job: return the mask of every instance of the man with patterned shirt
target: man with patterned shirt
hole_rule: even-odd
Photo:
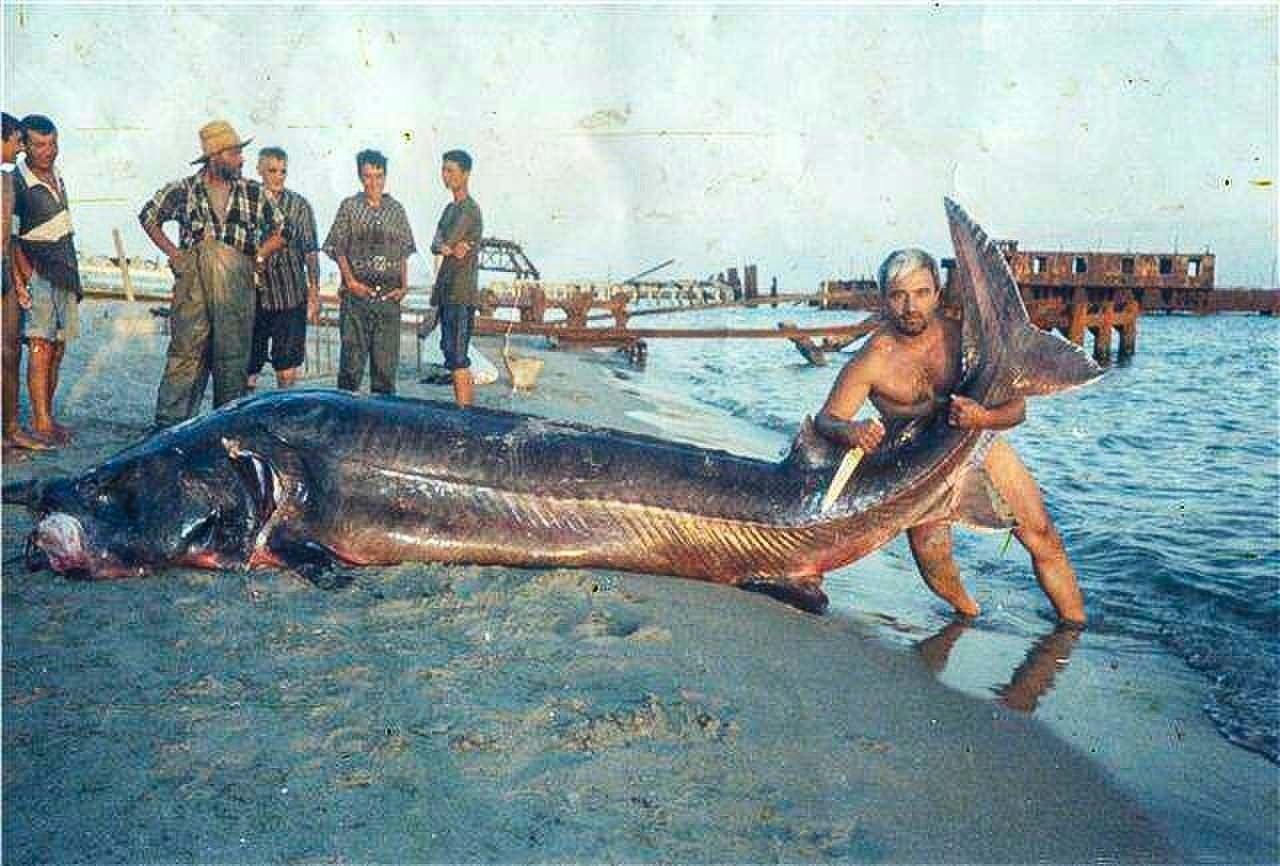
[[[338,389],[358,391],[367,360],[370,368],[370,388],[373,393],[394,394],[400,346],[400,303],[407,291],[407,260],[417,250],[408,218],[401,204],[385,192],[387,159],[377,150],[365,150],[356,155],[356,164],[363,191],[342,201],[323,248],[338,263],[342,279]]]
[[[201,403],[208,380],[212,372],[215,408],[245,394],[256,301],[254,270],[264,268],[268,258],[284,246],[283,216],[258,182],[241,178],[244,142],[226,121],[213,121],[200,129],[202,156],[191,163],[203,165],[198,173],[163,186],[143,208],[138,216],[143,229],[167,258],[175,279],[170,319],[171,335],[164,372],[158,388],[155,421],[157,427],[171,426],[195,415]],[[179,224],[179,244],[175,246],[162,228],[170,220]]]
[[[270,259],[260,274],[251,356],[248,367],[248,386],[251,391],[256,387],[257,378],[269,356],[279,387],[286,388],[294,385],[304,359],[307,320],[317,324],[319,316],[318,281],[319,275],[315,219],[310,205],[304,197],[284,186],[288,169],[288,155],[281,147],[266,147],[259,151],[258,172],[268,197],[283,213],[286,245]]]

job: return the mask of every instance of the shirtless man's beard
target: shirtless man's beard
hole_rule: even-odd
[[[927,328],[929,319],[921,314],[911,313],[893,317],[893,323],[896,330],[903,335],[911,337],[921,335]]]

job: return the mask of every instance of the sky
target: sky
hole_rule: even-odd
[[[780,6],[416,6],[46,5],[3,0],[3,106],[10,114],[45,113],[57,123],[79,247],[84,254],[112,254],[111,228],[120,228],[130,256],[157,254],[136,223],[136,212],[160,185],[193,172],[201,124],[223,118],[254,143],[246,153],[246,173],[253,178],[258,145],[282,145],[290,154],[289,185],[311,199],[323,236],[341,199],[358,191],[353,154],[369,146],[389,156],[387,191],[403,203],[424,251],[447,199],[439,178],[440,153],[462,147],[475,157],[471,192],[484,211],[486,235],[519,241],[547,280],[621,279],[674,257],[656,277],[686,279],[756,262],[764,286],[775,275],[784,291],[813,291],[823,279],[871,274],[887,251],[910,244],[950,255],[942,197],[953,196],[994,236],[1018,238],[1024,250],[1214,251],[1218,285],[1275,286],[1277,265],[1278,15],[1275,6]],[[429,278],[429,256],[419,254],[410,266],[414,283]]]

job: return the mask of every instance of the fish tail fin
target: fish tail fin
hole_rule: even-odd
[[[1033,326],[1003,249],[954,201],[948,198],[945,202],[956,258],[955,275],[963,308],[962,347],[967,386],[987,395],[986,405],[996,405],[1014,397],[1044,395],[1086,384],[1102,375],[1102,369],[1079,347],[1060,337]]]

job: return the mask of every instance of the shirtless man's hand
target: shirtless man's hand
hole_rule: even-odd
[[[864,421],[849,421],[841,423],[831,423],[825,428],[824,432],[828,437],[841,442],[851,448],[855,447],[860,448],[867,453],[874,451],[882,441],[885,434],[885,427],[879,419],[871,419]]]
[[[987,410],[975,401],[960,395],[952,395],[950,400],[949,417],[949,422],[952,426],[964,429],[981,429],[988,426]]]

